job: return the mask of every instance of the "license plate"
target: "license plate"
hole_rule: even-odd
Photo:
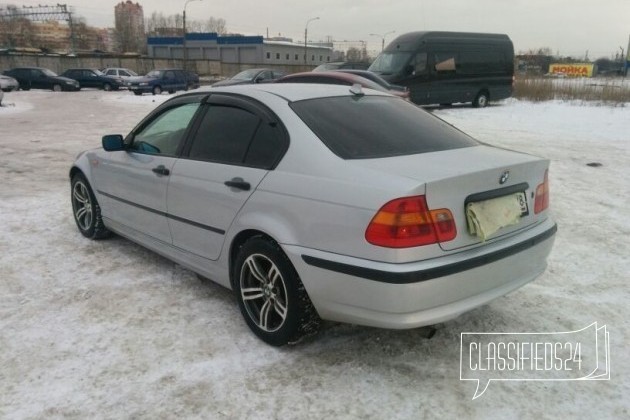
[[[466,216],[469,234],[479,237],[484,241],[502,228],[518,224],[521,218],[529,214],[525,192],[518,192],[511,194],[486,200],[468,203],[466,206]]]

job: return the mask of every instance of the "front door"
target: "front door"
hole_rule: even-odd
[[[103,216],[141,233],[167,243],[171,244],[171,236],[167,220],[166,194],[171,172],[190,123],[200,105],[198,99],[192,103],[178,103],[162,110],[152,116],[130,135],[131,143],[126,151],[106,152],[95,167],[95,179]]]

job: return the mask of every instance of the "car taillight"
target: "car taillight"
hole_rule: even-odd
[[[549,204],[549,191],[548,170],[546,170],[544,175],[544,179],[542,183],[538,185],[536,190],[534,211],[536,215],[537,214],[544,210],[548,208]]]
[[[402,248],[426,245],[449,241],[455,238],[457,233],[455,223],[451,212],[447,209],[429,210],[426,202],[426,198],[422,195],[397,199],[388,202],[378,211],[366,229],[365,238],[370,244],[392,248]]]

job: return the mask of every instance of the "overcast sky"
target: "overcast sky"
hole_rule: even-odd
[[[305,22],[314,16],[321,19],[309,23],[309,40],[322,40],[329,36],[336,40],[363,40],[368,42],[368,50],[380,49],[380,39],[368,34],[375,33],[383,34],[393,30],[397,33],[386,37],[386,44],[397,34],[420,30],[439,30],[507,33],[513,41],[517,52],[542,47],[549,47],[563,55],[584,56],[588,49],[590,59],[619,53],[619,47],[627,48],[630,34],[630,0],[372,0],[313,0],[309,1],[281,0],[203,0],[190,2],[187,7],[188,18],[202,20],[212,16],[226,19],[228,31],[254,35],[265,35],[268,28],[270,36],[282,35],[303,41]],[[103,27],[114,25],[114,6],[121,0],[55,0],[48,3],[44,0],[0,0],[3,4],[32,5],[65,3],[73,7],[78,14],[86,18],[89,25]],[[140,0],[146,18],[154,12],[173,14],[182,12],[186,0]]]

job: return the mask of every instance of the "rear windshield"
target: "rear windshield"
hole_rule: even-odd
[[[365,159],[417,154],[474,146],[478,144],[475,140],[443,121],[418,107],[399,98],[376,96],[364,96],[358,97],[344,96],[312,99],[294,102],[290,105],[296,113],[333,153],[344,159]]]

